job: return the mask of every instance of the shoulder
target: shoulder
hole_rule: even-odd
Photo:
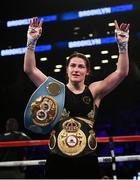
[[[89,89],[93,96],[94,95],[95,96],[96,95],[97,87],[99,83],[98,82],[94,82],[90,84],[89,85],[88,87]]]
[[[99,95],[101,87],[102,87],[102,82],[104,81],[98,81],[91,83],[89,86],[90,91],[95,95]]]
[[[89,89],[91,93],[94,98],[95,103],[97,107],[99,107],[101,99],[103,99],[101,97],[101,93],[100,89],[101,87],[102,81],[96,81],[98,82],[94,82],[89,85]]]

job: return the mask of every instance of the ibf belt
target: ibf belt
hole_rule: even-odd
[[[47,133],[51,131],[51,130],[55,125],[58,121],[61,115],[63,108],[64,104],[65,92],[65,85],[59,81],[51,77],[48,77],[46,81],[40,86],[37,89],[32,95],[29,100],[24,113],[24,124],[26,128],[36,133],[46,134]]]
[[[51,133],[50,139],[49,142],[49,147],[52,152],[59,154],[63,156],[82,156],[91,152],[96,149],[97,143],[96,144],[95,134],[93,130],[90,126],[83,121],[79,120],[78,120],[75,118],[70,118],[64,121],[63,120],[59,122],[58,123]]]

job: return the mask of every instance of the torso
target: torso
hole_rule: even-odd
[[[69,112],[70,117],[71,116],[79,116],[86,117],[90,118],[91,113],[94,113],[94,117],[92,118],[95,118],[95,116],[97,113],[97,108],[95,104],[94,105],[94,100],[92,95],[88,87],[86,86],[83,92],[82,92],[78,94],[73,93],[66,85],[65,96],[65,103],[64,107],[66,110],[66,112]]]
[[[94,104],[94,100],[92,95],[90,91],[86,85],[85,89],[81,93],[77,94],[73,93],[66,85],[65,94],[65,102],[63,111],[59,121],[58,122],[53,129],[50,135],[49,143],[49,147],[52,153],[58,154],[62,156],[67,156],[72,157],[79,156],[77,157],[84,156],[91,153],[93,156],[97,145],[95,137],[95,133],[93,129],[93,126],[95,121],[95,117],[97,113],[97,108]]]

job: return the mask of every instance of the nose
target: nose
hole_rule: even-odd
[[[75,66],[73,70],[77,72],[79,70],[78,66]]]

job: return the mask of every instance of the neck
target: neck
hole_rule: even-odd
[[[85,84],[81,83],[77,83],[76,81],[76,83],[72,82],[68,82],[67,87],[73,92],[78,93],[83,92],[85,88]]]

